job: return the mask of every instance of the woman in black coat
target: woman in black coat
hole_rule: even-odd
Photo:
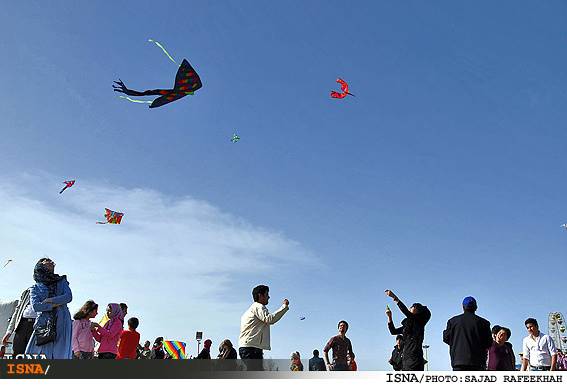
[[[422,347],[424,338],[424,332],[425,326],[431,317],[431,313],[427,307],[416,302],[408,309],[391,290],[385,290],[386,295],[392,298],[397,304],[400,310],[406,317],[402,321],[402,326],[398,328],[395,327],[392,320],[392,312],[388,309],[386,313],[388,317],[388,327],[391,334],[394,335],[402,334],[404,338],[404,342],[402,356],[402,371],[424,371],[424,365],[423,351]]]

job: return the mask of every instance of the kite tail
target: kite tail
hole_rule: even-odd
[[[96,224],[106,224],[109,222],[103,222],[97,221]]]
[[[152,39],[148,39],[148,42],[152,42],[156,44],[168,57],[173,63],[177,64],[175,60],[172,57],[167,51],[164,47],[164,46],[160,44],[160,43]]]
[[[152,102],[153,101],[137,100],[136,100],[126,96],[117,96],[120,98],[125,99],[131,102],[138,103],[142,103],[151,104]]]
[[[67,187],[65,187],[58,193],[61,194],[64,192]]]

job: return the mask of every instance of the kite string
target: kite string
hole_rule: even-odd
[[[142,103],[151,104],[152,102],[153,101],[137,100],[133,99],[129,97],[123,96],[117,96],[120,98],[125,99],[131,102],[138,103]]]
[[[158,42],[152,39],[148,39],[149,42],[152,42],[156,44],[168,57],[173,63],[177,64],[175,60],[172,57],[167,51],[164,47],[163,45],[162,45]]]

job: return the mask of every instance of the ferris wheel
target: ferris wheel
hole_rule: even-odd
[[[548,334],[553,340],[555,344],[556,348],[562,350],[563,353],[566,353],[567,349],[567,331],[566,324],[565,320],[560,312],[550,312],[548,320]]]

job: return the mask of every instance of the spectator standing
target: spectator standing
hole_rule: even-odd
[[[523,339],[523,358],[521,371],[525,371],[529,365],[531,371],[556,371],[557,355],[557,350],[551,336],[541,333],[536,319],[532,318],[528,318],[525,322],[525,325],[529,335]]]
[[[121,303],[119,304],[121,309],[123,313],[123,318],[124,320],[126,316],[128,311],[128,307],[126,303]]]
[[[34,323],[38,315],[38,313],[34,311],[30,302],[31,286],[23,292],[11,318],[5,334],[2,340],[2,345],[7,347],[10,336],[14,334],[12,345],[12,357],[26,353],[24,352],[33,332]]]
[[[210,349],[212,344],[212,340],[208,339],[207,338],[204,342],[203,348],[199,354],[198,355],[196,359],[206,359],[210,360],[211,358],[210,353]]]
[[[54,273],[55,263],[50,258],[46,257],[39,260],[34,269],[33,277],[36,283],[31,289],[30,296],[30,302],[34,311],[38,313],[34,326],[34,331],[26,348],[25,354],[43,354],[49,359],[72,359],[71,343],[72,333],[72,325],[70,313],[67,304],[72,301],[72,293],[65,275],[61,276]]]
[[[415,303],[408,309],[402,301],[390,290],[385,291],[387,296],[391,297],[398,306],[401,312],[406,316],[402,321],[402,326],[396,329],[392,320],[392,314],[391,310],[387,309],[386,314],[388,318],[388,327],[391,334],[396,335],[402,334],[404,338],[402,361],[402,371],[424,371],[423,346],[425,327],[431,316],[431,313],[427,307],[419,303]]]
[[[285,298],[281,307],[272,314],[270,314],[266,306],[269,301],[269,287],[265,285],[258,285],[252,290],[253,301],[252,305],[245,311],[241,318],[241,324],[239,342],[239,353],[241,359],[263,359],[263,350],[271,350],[270,341],[270,326],[280,320],[289,309],[289,301]]]
[[[303,365],[300,358],[300,353],[298,352],[293,352],[291,355],[291,359],[290,370],[293,371],[303,371]]]
[[[150,359],[164,359],[165,357],[165,353],[163,349],[163,337],[159,337],[155,339],[151,352],[150,357]]]
[[[454,371],[482,371],[486,369],[487,357],[488,350],[492,344],[492,336],[490,326],[490,322],[483,318],[476,315],[477,303],[473,297],[469,296],[464,299],[462,304],[463,310],[463,314],[452,317],[447,323],[447,326],[443,333],[443,340],[450,348],[451,365]]]
[[[138,348],[138,359],[150,359],[151,350],[150,345],[151,345],[150,341],[145,341],[144,345],[143,347],[139,345]]]
[[[73,359],[89,360],[94,358],[94,341],[93,332],[94,326],[89,319],[96,317],[98,313],[98,304],[92,300],[88,300],[74,316],[73,315],[74,320],[72,324],[72,345]]]
[[[221,359],[237,359],[237,353],[233,346],[232,342],[228,339],[224,339],[221,343],[219,347],[219,353],[218,358]]]
[[[118,349],[117,359],[136,359],[137,355],[136,350],[139,344],[140,338],[140,334],[136,330],[139,325],[139,321],[136,317],[132,317],[127,322],[128,326],[128,330],[123,330],[120,335]]]
[[[349,371],[348,364],[347,355],[353,356],[352,342],[346,337],[346,333],[348,330],[349,324],[343,320],[338,323],[338,335],[332,337],[324,348],[323,351],[326,365],[327,365],[330,371]],[[333,362],[332,365],[329,361],[328,352],[332,349],[333,351]]]
[[[511,335],[511,331],[507,328],[498,326],[494,326],[497,328],[497,333],[493,335],[495,338],[488,352],[488,362],[487,371],[515,371],[515,357],[512,346],[508,341]]]
[[[394,371],[400,371],[402,370],[403,356],[403,335],[400,334],[396,336],[396,345],[395,345],[390,358],[389,362],[392,366]]]
[[[317,349],[313,350],[313,356],[309,361],[309,371],[326,371],[325,363],[323,359],[319,356],[319,352]]]
[[[98,359],[104,360],[105,359],[115,359],[118,351],[118,340],[119,340],[123,325],[123,312],[118,303],[111,303],[107,305],[106,313],[108,320],[102,328],[99,324],[94,324],[96,329],[92,332],[94,337],[100,344],[98,351]]]
[[[560,371],[567,371],[567,357],[562,351],[558,349],[557,352],[557,370]]]

